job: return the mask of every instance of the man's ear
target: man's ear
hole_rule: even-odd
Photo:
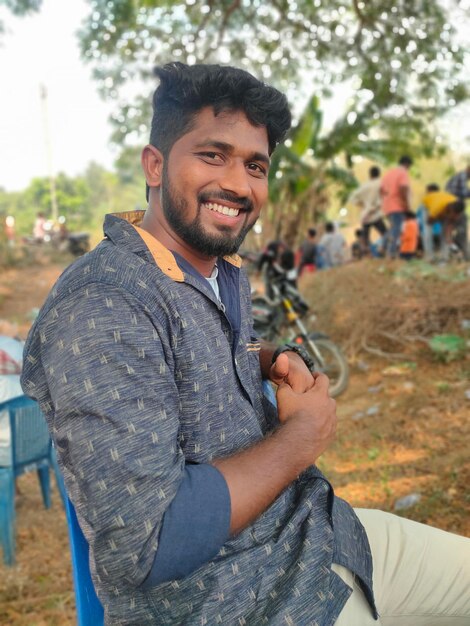
[[[161,183],[162,179],[163,166],[164,158],[161,152],[155,147],[151,145],[146,145],[142,151],[141,162],[148,187],[159,187]]]

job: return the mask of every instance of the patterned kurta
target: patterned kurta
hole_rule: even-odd
[[[252,525],[227,541],[214,558],[180,580],[168,581],[150,589],[141,588],[155,557],[163,517],[182,480],[185,463],[207,463],[258,442],[277,422],[262,394],[258,344],[252,335],[249,282],[234,259],[220,260],[219,273],[231,295],[230,307],[239,308],[240,328],[232,326],[208,283],[179,268],[173,255],[154,239],[151,252],[135,226],[115,216],[106,216],[104,242],[65,271],[44,304],[27,341],[22,382],[27,394],[38,399],[48,421],[68,490],[90,548],[92,576],[104,608],[106,625],[222,625],[325,626],[333,624],[352,590],[330,569],[333,561],[355,572],[373,608],[371,556],[366,534],[350,506],[333,494],[332,488],[314,465],[293,482]],[[132,222],[142,218],[142,211],[127,216]]]

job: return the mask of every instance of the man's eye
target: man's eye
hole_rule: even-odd
[[[266,175],[266,168],[257,163],[253,162],[248,164],[248,169],[254,173],[260,175]]]
[[[199,154],[209,160],[220,160],[220,155],[219,155],[215,152],[204,152]]]

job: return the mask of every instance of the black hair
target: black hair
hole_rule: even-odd
[[[412,211],[411,210],[407,210],[406,212],[405,210],[405,219],[408,220],[414,219],[416,218],[416,214]]]
[[[334,224],[331,222],[327,222],[325,226],[325,231],[328,233],[333,233],[335,229]]]
[[[376,178],[380,177],[381,171],[379,167],[375,166],[374,166],[369,169],[369,174],[370,178]]]
[[[359,229],[355,230],[355,236],[358,238],[362,238],[364,234],[364,231],[362,229]]]
[[[295,256],[292,250],[287,248],[283,250],[280,256],[280,265],[284,270],[288,271],[294,269],[295,265]]]
[[[439,191],[440,187],[435,183],[431,183],[426,186],[426,191],[429,193]]]
[[[316,229],[313,228],[309,228],[308,231],[308,236],[313,238],[314,237],[315,237],[317,233]]]
[[[454,212],[459,214],[464,212],[465,208],[465,204],[462,200],[458,200],[454,202],[448,206],[450,206]]]
[[[410,167],[413,163],[413,159],[409,156],[407,155],[403,155],[399,160],[399,165],[406,166]]]
[[[202,108],[211,106],[216,116],[223,111],[243,111],[250,122],[256,126],[265,126],[267,130],[270,154],[284,138],[291,125],[291,115],[285,95],[274,88],[263,83],[247,72],[238,68],[227,66],[198,64],[190,66],[179,62],[174,62],[154,69],[154,73],[161,81],[153,96],[153,115],[149,142],[167,156],[173,144],[183,135],[191,129],[195,116]]]

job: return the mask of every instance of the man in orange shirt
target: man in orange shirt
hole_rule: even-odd
[[[410,203],[410,179],[408,171],[414,161],[408,156],[401,156],[398,166],[387,171],[383,177],[381,183],[382,211],[388,219],[390,223],[390,228],[387,235],[386,251],[388,256],[395,258],[397,254],[401,230],[406,212],[411,210]]]

